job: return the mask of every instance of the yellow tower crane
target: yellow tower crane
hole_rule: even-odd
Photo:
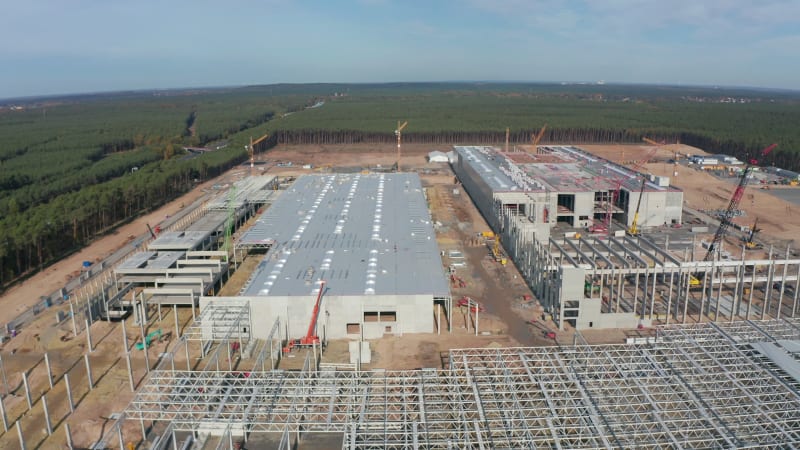
[[[401,124],[399,120],[397,127],[395,131],[395,134],[397,138],[397,154],[396,171],[400,173],[401,146],[401,141],[402,131],[408,124],[407,120]]]
[[[547,124],[544,124],[541,128],[537,135],[533,133],[532,132],[531,139],[534,153],[538,154],[538,145],[539,143],[542,139],[547,127]]]
[[[250,160],[250,175],[252,176],[254,165],[254,146],[262,142],[268,138],[270,134],[265,134],[259,138],[254,141],[251,135],[250,139],[250,143],[248,148]]]

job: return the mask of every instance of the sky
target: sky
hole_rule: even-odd
[[[315,82],[478,81],[598,81],[628,83],[743,86],[800,89],[800,0],[265,0],[1,0],[0,5],[0,98],[125,90]]]

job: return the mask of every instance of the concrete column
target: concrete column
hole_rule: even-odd
[[[69,374],[65,372],[64,377],[64,378],[66,389],[68,404],[71,413],[75,412],[74,411],[74,405],[69,378]]]
[[[52,426],[49,413],[45,394],[43,394],[41,398],[44,414],[46,428],[48,435],[48,436],[52,435]]]
[[[144,310],[142,303],[138,303],[138,306],[134,306],[140,313],[140,323],[139,321],[142,342],[143,348],[143,352],[145,360],[146,366],[146,372],[149,373],[150,368],[147,341],[146,343],[145,326],[146,320],[144,320],[145,315]]]
[[[184,343],[185,353],[186,357],[187,371],[191,371],[190,360],[189,346],[189,342],[187,339]]]
[[[798,294],[800,294],[800,263],[798,266],[797,277],[795,283],[795,290],[792,309],[791,317],[796,317],[798,298]]]
[[[49,355],[45,352],[44,357],[47,372],[47,376],[49,384],[50,389],[53,389],[53,380],[50,362],[49,359]]]
[[[129,351],[127,352],[126,353],[126,361],[127,365],[128,373],[129,384],[132,392],[135,392],[135,386],[132,369],[131,356]]]
[[[123,434],[120,422],[117,422],[117,432],[120,449],[121,450],[125,450]],[[174,435],[173,437],[173,442],[176,446],[178,444],[175,442]]]
[[[29,410],[32,409],[32,402],[28,379],[27,377],[27,373],[23,372],[22,375],[25,392],[28,408]]]
[[[670,278],[668,291],[667,304],[667,312],[666,323],[668,326],[670,319],[672,312],[671,310],[673,297],[674,277],[674,270],[670,274]],[[663,273],[666,274],[666,266]],[[676,317],[677,319],[677,312]],[[680,275],[679,278],[680,280]]]
[[[7,377],[4,363],[2,359],[2,355],[0,355],[0,372],[2,372],[3,383],[4,389],[4,395],[8,395],[10,391],[9,389]]]
[[[19,419],[16,423],[16,428],[21,450],[26,450],[26,448],[24,439],[21,428],[20,422]]]
[[[67,446],[69,450],[73,450],[73,444],[71,434],[70,427],[68,423],[64,423],[66,439]]]
[[[92,307],[91,296],[87,294],[87,298],[86,302],[87,308],[88,318],[90,322],[93,322],[94,320],[92,312]],[[95,282],[95,289],[97,289],[97,285]]]
[[[4,432],[8,432],[8,422],[7,415],[5,409],[4,402],[2,397],[0,397],[0,416],[2,416],[2,420],[4,431]]]
[[[176,339],[180,338],[180,329],[179,325],[178,312],[177,305],[173,305],[174,316],[175,322],[175,333]]]
[[[128,352],[129,348],[126,329],[126,320],[123,319],[121,322],[122,324],[122,328],[123,346],[123,350],[124,352]]]
[[[85,323],[86,328],[87,346],[88,350],[90,353],[94,351],[91,337],[90,324],[89,320],[86,320]]]
[[[71,300],[70,301],[70,313],[73,329],[73,335],[76,336],[78,334],[76,321],[74,307]]]
[[[84,357],[85,364],[87,372],[87,376],[88,384],[90,391],[93,390],[93,382],[91,369],[90,362],[88,356],[88,354],[85,354]]]

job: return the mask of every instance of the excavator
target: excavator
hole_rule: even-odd
[[[762,230],[757,227],[759,219],[757,217],[754,223],[750,229],[746,237],[743,239],[746,249],[750,250],[762,248],[762,245],[754,241],[755,235]]]
[[[496,234],[491,250],[494,259],[502,265],[507,265],[507,259],[503,254],[502,249],[500,245],[500,236]]]

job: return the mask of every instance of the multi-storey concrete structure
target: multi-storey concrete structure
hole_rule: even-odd
[[[703,233],[713,232],[715,224],[691,230],[676,230],[665,225],[682,224],[682,192],[669,186],[667,178],[650,178],[572,147],[542,147],[531,153],[504,153],[490,147],[455,147],[458,158],[453,169],[475,203],[495,231],[501,235],[505,247],[545,308],[562,328],[567,324],[579,328],[633,327],[655,323],[783,317],[796,317],[798,310],[798,279],[800,275],[800,260],[793,258],[792,250],[747,251],[730,245],[715,258],[704,261]],[[625,234],[636,212],[641,192],[638,227],[654,232],[631,236]],[[612,215],[617,229],[606,230],[605,219],[608,214]]]
[[[539,147],[535,153],[521,152],[505,153],[491,147],[455,147],[458,159],[454,165],[454,170],[483,214],[494,228],[500,227],[499,218],[505,215],[526,217],[541,240],[546,238],[545,230],[560,223],[577,228],[585,228],[604,223],[609,213],[614,220],[630,226],[639,205],[638,226],[646,228],[682,222],[682,191],[669,185],[669,179],[665,177],[650,177],[597,157],[571,146]],[[639,206],[640,193],[643,198]]]

